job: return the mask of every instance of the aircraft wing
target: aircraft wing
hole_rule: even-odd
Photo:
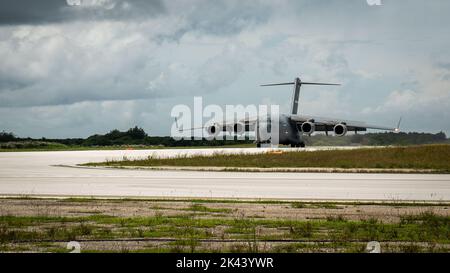
[[[390,131],[399,132],[400,120],[396,128],[384,126],[375,125],[366,123],[365,122],[331,118],[310,116],[308,115],[291,115],[290,119],[298,124],[298,125],[308,121],[315,123],[315,131],[333,131],[334,126],[338,124],[343,124],[347,126],[348,131],[365,131],[368,129],[374,129]]]
[[[257,121],[258,121],[258,117],[245,117],[247,118],[240,119],[236,121],[228,121],[221,123],[215,123],[210,125],[215,125],[222,129],[220,130],[223,132],[228,131],[226,132],[239,131],[244,131],[246,132],[255,130]],[[239,128],[236,128],[237,124],[243,125]]]
[[[217,127],[218,131],[226,132],[230,132],[236,130],[240,131],[242,130],[247,131],[251,131],[255,130],[255,126],[258,120],[258,117],[245,117],[247,118],[240,119],[236,121],[231,121],[219,122],[209,123],[202,127],[198,127],[185,129],[179,129],[180,133],[182,131],[188,131],[201,130],[211,128],[211,126]],[[235,128],[235,127],[237,123],[242,126],[241,127],[243,128]],[[178,128],[178,122],[176,118],[175,119],[175,120],[177,128]]]

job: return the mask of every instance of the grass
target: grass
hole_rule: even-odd
[[[385,251],[392,252],[448,252],[450,248],[450,217],[446,207],[433,207],[418,209],[407,209],[408,213],[403,213],[387,208],[386,215],[361,213],[359,217],[355,217],[356,206],[361,205],[361,209],[367,208],[367,204],[322,202],[294,202],[280,201],[267,204],[256,202],[243,205],[217,201],[215,205],[207,205],[209,200],[199,199],[195,202],[187,201],[183,205],[166,203],[163,205],[171,209],[154,211],[153,207],[145,201],[132,200],[135,208],[142,208],[151,214],[119,216],[112,214],[96,212],[81,216],[62,211],[54,216],[44,215],[15,216],[10,214],[0,216],[0,251],[37,251],[68,252],[63,247],[64,243],[73,240],[81,241],[88,240],[120,240],[110,242],[106,251],[143,252],[317,252],[323,251],[342,252],[364,252],[364,243],[374,240],[381,242]],[[117,206],[109,201],[89,199],[93,204],[85,203],[85,199],[71,199],[67,206]],[[276,209],[281,210],[294,217],[287,217],[283,214],[254,215],[254,211],[267,210],[272,211]],[[53,199],[47,206],[52,202],[55,209],[62,204]],[[82,252],[98,251],[98,249],[85,247]],[[137,239],[142,239],[137,248],[132,242]],[[313,217],[298,218],[303,212]],[[216,243],[217,240],[232,240],[227,243]],[[384,206],[378,202],[376,206]],[[243,212],[249,208],[248,214]],[[391,218],[393,212],[396,219]],[[385,244],[393,244],[388,248]]]
[[[291,205],[292,208],[319,208],[334,209],[338,209],[340,208],[337,203],[325,202],[314,202],[310,203],[302,202],[292,202]]]
[[[202,212],[217,213],[228,213],[232,212],[232,210],[227,208],[210,208],[200,204],[193,203],[187,210],[198,212]]]
[[[347,220],[340,216],[311,220],[258,219],[246,218],[197,218],[187,215],[144,217],[131,217],[97,216],[65,218],[57,217],[18,217],[10,216],[2,219],[0,231],[0,242],[28,240],[74,240],[78,238],[111,238],[119,235],[123,237],[158,237],[186,239],[200,239],[211,238],[215,235],[207,230],[219,227],[226,227],[224,231],[227,238],[248,238],[248,234],[259,240],[264,239],[313,239],[318,240],[331,239],[335,241],[346,241],[357,240],[368,241],[373,240],[384,241],[388,240],[403,241],[425,241],[433,242],[450,243],[450,217],[436,215],[430,212],[414,215],[404,216],[399,223],[386,223],[374,218],[353,221]],[[262,234],[256,231],[260,229],[277,230],[278,232]],[[40,227],[34,230],[29,227]]]
[[[154,158],[150,157],[144,160],[133,160],[113,161],[98,163],[89,163],[85,165],[94,166],[112,166],[117,167],[128,166],[147,167],[171,166],[214,167],[226,167],[230,168],[247,167],[270,168],[293,168],[308,167],[341,168],[405,169],[429,169],[446,173],[450,172],[450,145],[423,145],[419,146],[375,148],[377,149],[368,148],[351,150],[337,150],[301,152],[286,152],[279,154],[268,153],[262,154],[235,154],[233,155],[217,153],[212,156],[191,156],[193,157],[181,156],[176,158],[162,159]]]
[[[450,203],[443,201],[432,202],[416,201],[364,201],[335,201],[331,202],[323,201],[297,201],[281,200],[259,199],[215,199],[177,198],[178,199],[168,198],[104,198],[100,199],[93,197],[74,197],[58,198],[46,197],[44,198],[24,195],[20,196],[0,197],[0,200],[4,199],[9,200],[37,200],[55,200],[64,203],[79,203],[90,202],[94,203],[100,200],[102,201],[115,203],[138,202],[146,202],[163,203],[167,202],[174,203],[184,203],[188,202],[192,204],[255,204],[280,205],[287,204],[294,208],[320,207],[325,208],[338,208],[343,205],[362,206],[381,206],[404,207],[450,207]],[[151,207],[154,209],[163,209],[160,207]]]

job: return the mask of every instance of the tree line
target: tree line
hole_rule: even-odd
[[[149,136],[143,129],[136,126],[126,131],[120,131],[115,129],[105,134],[95,134],[85,138],[68,138],[64,139],[34,138],[22,138],[16,137],[12,132],[0,132],[0,143],[11,142],[36,141],[62,144],[70,146],[110,146],[133,145],[158,146],[174,147],[189,146],[219,146],[239,144],[249,144],[254,142],[251,140],[212,140],[210,141],[206,139],[198,140],[190,139],[180,140],[176,140],[169,136]]]
[[[205,139],[199,140],[190,139],[180,140],[176,140],[168,136],[150,136],[141,128],[136,126],[125,131],[120,131],[115,129],[105,134],[98,134],[92,135],[86,138],[77,138],[55,139],[42,138],[38,139],[34,138],[24,138],[16,137],[12,132],[0,132],[0,143],[34,141],[53,143],[57,143],[69,146],[112,146],[131,145],[160,146],[172,147],[191,146],[220,146],[238,144],[248,144],[253,143],[253,140],[209,140]],[[381,145],[409,145],[439,143],[450,143],[445,133],[441,132],[435,134],[429,133],[421,133],[413,132],[405,133],[369,133],[365,134],[349,135],[342,137],[327,136],[319,134],[313,135],[308,137],[304,137],[307,145],[315,146],[332,145],[366,145],[370,146]]]

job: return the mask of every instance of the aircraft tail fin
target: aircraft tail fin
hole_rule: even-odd
[[[300,90],[301,85],[320,85],[337,86],[341,84],[332,83],[328,83],[310,82],[304,82],[299,79],[301,78],[296,78],[294,82],[277,83],[265,84],[260,86],[273,86],[290,85],[294,85],[294,88],[292,102],[292,106],[291,113],[295,115],[297,114],[298,110],[298,106]]]

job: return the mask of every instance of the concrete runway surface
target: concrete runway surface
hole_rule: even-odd
[[[173,171],[129,170],[111,169],[91,169],[55,166],[59,165],[72,165],[84,163],[126,158],[144,158],[150,155],[157,157],[170,157],[180,155],[227,153],[259,153],[268,149],[244,148],[246,149],[234,148],[230,149],[171,149],[149,150],[80,151],[29,152],[0,152],[0,195],[40,195],[73,196],[132,197],[180,197],[288,199],[351,200],[365,200],[410,201],[414,200],[435,201],[450,201],[450,175],[422,174],[354,174],[332,173],[257,173],[223,172]],[[307,148],[307,150],[330,149],[331,148]]]

